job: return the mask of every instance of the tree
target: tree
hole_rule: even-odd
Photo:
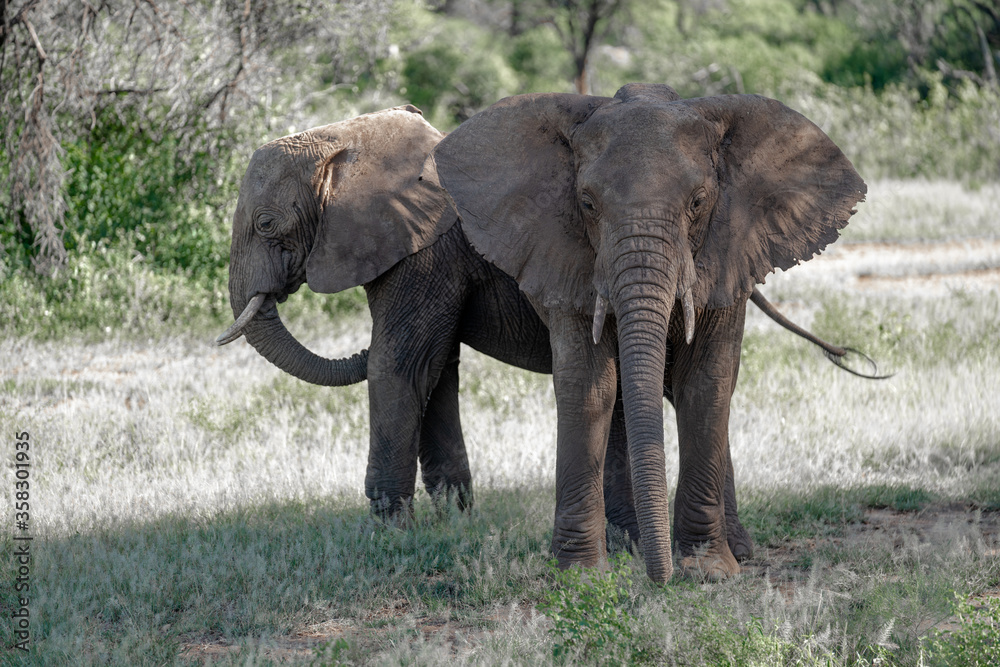
[[[5,208],[4,225],[27,230],[33,237],[33,261],[37,271],[48,275],[67,258],[62,229],[67,173],[63,164],[64,146],[86,141],[98,127],[109,123],[158,141],[169,135],[179,160],[205,150],[217,151],[247,137],[251,118],[271,119],[273,93],[288,97],[292,112],[311,99],[291,82],[279,87],[280,70],[275,63],[285,53],[299,49],[296,71],[322,66],[332,89],[374,67],[373,51],[384,41],[374,37],[384,31],[391,0],[347,0],[332,6],[323,0],[301,0],[294,2],[235,0],[0,0],[0,115],[6,120],[0,150],[0,203]]]
[[[606,37],[611,26],[611,20],[625,9],[628,0],[545,0],[549,15],[549,19],[555,27],[565,46],[572,56],[574,65],[574,83],[578,94],[589,94],[588,61],[592,49]]]
[[[818,10],[829,15],[840,15],[853,22],[869,36],[867,41],[874,43],[892,41],[902,48],[911,77],[916,79],[920,70],[937,70],[950,79],[968,79],[979,85],[998,87],[997,66],[1000,61],[1000,10],[995,3],[978,0],[882,0],[875,2],[860,0],[826,0],[809,4]]]

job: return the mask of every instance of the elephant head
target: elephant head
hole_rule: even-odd
[[[440,143],[424,170],[425,179],[434,173],[456,203],[468,239],[486,258],[515,278],[534,303],[545,309],[572,309],[593,315],[593,339],[599,339],[608,307],[615,315],[631,474],[648,573],[655,580],[663,581],[672,573],[664,457],[662,402],[666,349],[691,343],[697,313],[745,301],[755,285],[776,268],[785,269],[816,254],[836,238],[866,191],[865,184],[835,144],[812,122],[776,101],[749,94],[682,100],[666,85],[628,84],[612,98],[564,94],[534,94],[505,98],[467,121]]]
[[[321,385],[349,385],[365,378],[366,358],[365,352],[346,360],[321,359],[298,343],[283,325],[275,307],[306,282],[314,292],[331,293],[369,282],[407,256],[431,244],[458,220],[441,188],[419,179],[421,166],[429,153],[443,136],[423,119],[419,110],[409,105],[358,117],[277,139],[255,150],[244,176],[233,221],[229,283],[230,299],[236,321],[216,342],[226,344],[242,335],[270,362],[302,380]]]

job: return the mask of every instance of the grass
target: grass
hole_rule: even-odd
[[[996,266],[989,243],[969,247],[952,266],[928,249],[984,234],[973,214],[991,194],[934,184],[928,195],[963,232],[915,237],[917,226],[896,227],[892,206],[874,206],[870,234],[770,280],[762,290],[790,316],[833,341],[861,347],[896,376],[876,383],[837,371],[819,352],[749,309],[740,381],[733,400],[730,430],[741,515],[758,549],[741,576],[711,585],[677,579],[661,590],[647,581],[641,559],[619,561],[614,588],[589,588],[601,575],[562,580],[547,567],[554,501],[555,407],[549,378],[512,369],[464,349],[461,366],[463,423],[475,482],[476,506],[471,515],[437,515],[425,493],[418,491],[416,526],[404,532],[372,522],[362,490],[368,445],[367,386],[327,389],[299,383],[269,365],[242,341],[221,349],[209,345],[216,331],[150,338],[116,332],[104,340],[11,336],[0,341],[0,433],[31,433],[31,653],[0,652],[0,664],[571,664],[623,659],[658,664],[801,665],[947,664],[959,646],[990,652],[998,636],[983,596],[1000,588],[1000,407],[998,299],[995,285],[961,272],[964,265]],[[289,314],[289,327],[321,355],[344,355],[366,345],[369,325],[363,314],[329,320],[319,305]],[[629,628],[606,653],[583,640],[554,655],[556,613],[542,612],[555,591],[566,591],[584,618]],[[0,645],[12,646],[14,531],[0,530]],[[869,204],[909,192],[901,201],[922,197],[920,186],[873,184]],[[676,439],[672,411],[667,410],[668,481],[677,483]],[[5,448],[0,485],[13,490],[13,446]],[[11,518],[13,497],[3,492],[0,513]],[[592,637],[570,623],[562,636]]]

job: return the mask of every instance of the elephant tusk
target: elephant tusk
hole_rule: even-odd
[[[242,334],[242,330],[246,325],[258,312],[266,297],[264,293],[257,293],[249,302],[243,311],[234,323],[216,339],[215,344],[221,346],[229,343],[239,338]]]
[[[682,302],[685,325],[685,343],[690,344],[693,340],[695,321],[695,316],[692,298],[691,290],[689,287],[682,296]]]
[[[608,301],[598,293],[595,303],[595,311],[592,330],[593,340],[596,346],[600,340],[606,316]]]

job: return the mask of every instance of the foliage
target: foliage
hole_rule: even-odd
[[[970,180],[973,184],[1000,180],[1000,89],[977,86],[966,80],[950,91],[939,73],[927,73],[922,78],[928,94],[921,97],[920,90],[893,83],[878,93],[870,86],[845,88],[825,84],[809,94],[790,90],[778,91],[778,97],[810,118],[829,134],[865,178],[950,178]]]
[[[139,251],[135,232],[123,232],[114,237],[91,241],[74,235],[72,243],[78,250],[70,254],[66,264],[49,278],[37,275],[23,267],[13,267],[0,262],[0,314],[9,333],[44,338],[57,338],[69,335],[97,338],[125,334],[149,336],[187,329],[196,331],[217,326],[229,314],[228,299],[221,282],[207,279],[193,281],[181,274],[154,271]]]
[[[247,156],[263,139],[408,101],[418,105],[433,124],[446,131],[502,96],[530,92],[570,92],[579,73],[581,37],[591,28],[585,78],[595,94],[610,95],[626,81],[669,82],[684,96],[747,92],[775,96],[816,122],[845,152],[865,178],[954,178],[974,187],[1000,179],[1000,90],[986,56],[1000,48],[996,17],[987,4],[965,0],[860,3],[825,0],[631,0],[593,4],[600,19],[589,25],[587,6],[536,0],[497,0],[491,4],[451,0],[433,8],[404,0],[351,0],[333,5],[317,0],[294,3],[185,3],[166,6],[113,0],[93,5],[63,0],[0,3],[6,21],[0,29],[0,109],[7,122],[0,147],[0,242],[4,275],[31,290],[28,295],[0,289],[13,300],[1,306],[29,318],[17,331],[51,331],[44,312],[83,317],[60,328],[103,331],[116,308],[87,300],[127,291],[120,258],[137,259],[148,286],[210,296],[188,309],[222,320],[229,315],[214,294],[225,287],[229,219]],[[87,289],[66,274],[107,278]],[[28,276],[36,271],[48,277],[49,285]],[[641,20],[614,21],[626,13]],[[163,324],[178,318],[161,313]]]
[[[282,105],[272,103],[272,86],[282,78],[271,60],[275,52],[294,52],[302,41],[314,40],[345,52],[327,67],[339,77],[377,46],[378,41],[359,39],[384,13],[384,0],[352,0],[333,9],[320,0],[292,3],[183,3],[160,7],[156,3],[109,0],[95,4],[59,0],[0,3],[0,87],[6,124],[2,138],[3,154],[13,159],[2,188],[7,224],[27,230],[36,249],[32,262],[46,275],[68,259],[62,236],[68,183],[74,157],[65,155],[73,147],[100,143],[108,132],[123,130],[154,137],[168,154],[197,161],[203,154],[243,149],[256,142],[261,125],[270,123]],[[199,192],[212,192],[216,184],[232,187],[231,179],[199,178]],[[185,201],[186,192],[172,192],[175,206]],[[307,47],[300,62],[317,60]],[[86,204],[70,200],[69,208]]]
[[[944,665],[952,667],[958,667],[1000,664],[1000,599],[989,597],[981,599],[975,603],[956,594],[954,612],[957,617],[958,628],[954,630],[936,630],[931,637],[925,640],[927,652],[927,666]]]
[[[649,658],[648,649],[640,645],[634,629],[634,620],[629,612],[629,589],[633,586],[631,560],[627,554],[620,554],[609,563],[607,571],[572,567],[561,571],[555,561],[550,562],[549,569],[554,585],[537,606],[552,621],[553,655],[557,660],[579,656],[599,664],[617,664],[622,661],[642,662]]]
[[[447,19],[438,23],[432,30],[432,38],[408,53],[401,73],[402,93],[413,103],[422,109],[432,123],[443,129],[449,129],[500,98],[518,92],[518,81],[495,38],[486,31],[473,29],[456,21]]]
[[[130,118],[121,119],[113,114],[109,121],[100,123],[88,139],[67,145],[65,162],[68,170],[67,201],[71,204],[66,214],[67,250],[72,253],[79,246],[118,241],[125,233],[134,239],[135,249],[147,262],[167,272],[214,279],[223,277],[228,261],[229,232],[225,213],[235,199],[237,164],[203,150],[183,155],[177,135],[152,136]],[[221,183],[214,188],[206,185],[213,181]]]

